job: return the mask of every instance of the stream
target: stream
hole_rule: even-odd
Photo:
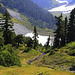
[[[46,53],[42,53],[41,55],[31,60],[30,59],[28,63],[29,65],[36,60],[40,59],[42,57],[40,56],[46,55]]]

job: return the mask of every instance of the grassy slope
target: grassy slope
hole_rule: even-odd
[[[66,45],[66,46],[59,49],[56,48],[55,51],[57,52],[53,55],[49,55],[49,53],[47,54],[37,61],[36,61],[32,64],[37,64],[39,66],[43,66],[55,69],[56,70],[64,70],[69,71],[69,68],[73,67],[74,65],[75,67],[75,56],[72,56],[68,55],[73,53],[71,52],[75,53],[75,42],[73,42]]]
[[[43,75],[75,75],[75,74],[68,72],[58,71],[50,70],[49,68],[43,67],[37,67],[32,65],[28,65],[23,67],[19,67],[13,66],[15,67],[8,67],[10,68],[6,67],[0,67],[0,75],[37,75],[41,73],[43,73]]]
[[[71,62],[75,60],[75,57],[74,56],[70,56],[65,53],[66,50],[68,49],[68,50],[72,48],[74,48],[73,44],[72,46],[71,44],[73,43],[69,44],[66,46],[59,49],[57,49],[57,53],[53,55],[49,56],[47,55],[49,54],[47,54],[38,60],[33,62],[30,66],[27,62],[32,59],[37,57],[42,53],[38,53],[40,52],[33,50],[35,49],[30,49],[32,50],[27,53],[23,53],[23,49],[24,51],[26,47],[22,45],[23,46],[19,45],[21,46],[17,49],[17,52],[20,58],[22,63],[22,67],[14,66],[10,67],[6,67],[0,66],[0,75],[37,75],[41,73],[43,73],[43,75],[75,75],[75,73],[67,72],[65,71],[66,67],[68,67],[70,65],[74,65],[74,62]],[[64,71],[59,71],[57,70],[61,70],[63,69],[59,66],[65,67]],[[69,63],[66,61],[71,61]],[[63,52],[61,51],[64,50]],[[54,69],[49,69],[52,68]],[[42,62],[43,60],[43,64]],[[69,49],[68,48],[69,46]]]
[[[74,73],[67,72],[63,71],[55,71],[50,69],[46,67],[39,67],[35,65],[31,64],[33,65],[27,65],[29,64],[25,63],[31,59],[35,58],[35,57],[39,56],[39,54],[36,50],[34,53],[34,49],[32,52],[26,53],[22,53],[22,51],[19,52],[19,55],[22,62],[22,67],[14,66],[10,67],[6,67],[0,66],[0,75],[37,75],[41,73],[44,75],[75,75]]]

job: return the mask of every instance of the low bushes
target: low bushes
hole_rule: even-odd
[[[0,49],[0,65],[6,66],[7,67],[16,65],[21,66],[21,63],[19,58],[16,53],[13,49],[11,45],[6,45],[8,46],[4,46],[4,47]]]
[[[68,51],[68,55],[75,56],[75,49]]]

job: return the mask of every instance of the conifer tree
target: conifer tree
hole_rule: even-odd
[[[66,16],[65,19],[65,30],[64,28],[65,36],[65,45],[67,43],[68,39],[67,40],[68,28],[68,20]]]
[[[68,23],[67,17],[66,16],[65,20],[62,21],[61,32],[61,41],[60,45],[63,46],[67,43],[67,35],[68,31],[67,27]]]
[[[20,34],[18,35],[14,38],[14,39],[13,43],[17,43],[17,47],[19,47],[19,44],[24,42],[23,41],[23,39],[24,41],[23,36],[24,35]]]
[[[46,51],[48,49],[50,41],[50,36],[49,36],[46,43],[45,48],[46,46]]]
[[[3,32],[4,30],[3,35],[5,43],[6,44],[13,42],[12,41],[12,34],[13,28],[12,30],[13,24],[11,21],[11,19],[10,15],[7,10],[6,10],[4,14],[4,18],[5,22],[3,26]]]
[[[68,42],[75,41],[75,8],[71,11],[70,16],[68,28]]]
[[[58,17],[55,16],[57,23],[56,21],[57,28],[55,32],[54,31],[55,35],[54,44],[54,48],[59,47],[60,46],[61,38],[61,31],[62,33],[61,28],[63,23],[62,20],[62,14]]]
[[[37,41],[38,35],[37,30],[35,25],[34,27],[34,37],[33,35],[34,41],[34,48],[35,50],[38,44],[38,39]]]

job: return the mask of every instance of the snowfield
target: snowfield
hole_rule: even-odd
[[[37,37],[39,44],[42,44],[44,46],[46,44],[48,37],[49,36],[46,36],[38,35],[38,39]],[[28,33],[24,36],[27,37],[31,37],[33,39],[34,34],[32,33]],[[54,37],[50,37],[51,41],[50,39],[50,45],[52,46],[53,45]]]
[[[74,9],[75,8],[75,4],[70,6],[68,6],[66,5],[68,4],[64,5],[54,8],[50,10],[47,11],[52,12],[60,12],[64,14],[69,13],[73,10],[71,9]]]
[[[66,0],[61,1],[63,0],[56,0],[57,2],[62,3],[67,3],[68,5],[68,1]]]

